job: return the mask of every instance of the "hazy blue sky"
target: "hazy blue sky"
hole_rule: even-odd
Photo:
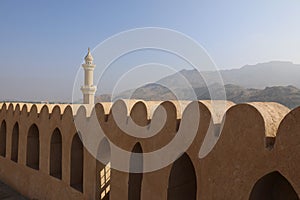
[[[300,64],[300,0],[285,1],[281,0],[218,1],[212,0],[200,1],[153,0],[149,1],[137,0],[120,1],[56,0],[34,0],[0,0],[0,100],[69,100],[71,96],[74,78],[85,54],[87,47],[93,48],[102,41],[114,34],[129,29],[148,26],[163,27],[179,31],[190,36],[200,43],[208,52],[219,68],[236,68],[248,64],[252,64],[274,60],[287,60]]]

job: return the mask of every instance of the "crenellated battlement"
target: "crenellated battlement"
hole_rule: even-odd
[[[75,118],[78,114],[80,109],[85,114],[88,119],[94,111],[100,116],[104,117],[107,120],[111,114],[114,107],[125,112],[123,117],[130,116],[139,116],[150,121],[155,120],[156,114],[162,105],[167,111],[167,113],[173,112],[177,113],[175,118],[179,120],[183,118],[183,114],[188,106],[195,102],[187,101],[169,101],[165,102],[161,101],[128,100],[119,100],[113,103],[109,102],[104,102],[98,103],[93,106],[86,104],[37,104],[16,102],[12,103],[0,103],[0,113],[6,113],[7,116],[15,116],[24,117],[37,116],[37,117],[49,115],[49,119],[54,116],[62,118],[65,115],[71,115]],[[286,107],[280,104],[272,102],[254,102],[236,105],[235,103],[228,101],[224,102],[225,109],[218,113],[214,113],[212,101],[208,100],[202,100],[197,102],[206,108],[214,118],[212,119],[215,124],[221,123],[225,114],[231,107],[236,106],[240,108],[247,106],[253,107],[261,116],[265,122],[266,132],[266,136],[271,137],[275,137],[276,135],[277,129],[281,121],[290,110]]]

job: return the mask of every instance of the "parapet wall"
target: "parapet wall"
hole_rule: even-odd
[[[85,105],[26,104],[20,103],[0,103],[0,121],[1,125],[0,142],[0,179],[27,197],[39,199],[102,199],[134,199],[133,195],[138,195],[142,199],[221,199],[248,199],[253,194],[260,194],[252,190],[259,179],[272,172],[277,172],[287,179],[297,194],[300,195],[300,173],[298,165],[300,161],[300,108],[290,110],[282,105],[270,102],[265,103],[259,102],[235,105],[231,102],[225,102],[224,109],[216,113],[211,101],[189,102],[185,101],[147,102],[136,100],[120,100],[114,103],[99,103],[92,107]],[[191,144],[178,156],[176,161],[165,165],[158,170],[136,175],[111,168],[106,182],[102,185],[101,178],[101,172],[106,169],[106,164],[110,161],[112,166],[118,162],[113,159],[123,159],[114,154],[112,144],[128,152],[139,152],[148,153],[160,150],[172,142],[177,135],[188,135],[196,127],[195,137],[191,141],[185,140]],[[94,153],[106,155],[107,163],[101,163],[94,158]],[[145,169],[151,161],[144,157],[143,166]],[[102,135],[94,126],[95,122],[101,126]],[[85,143],[93,145],[91,149],[85,148],[80,139]],[[194,111],[199,109],[200,117],[195,119]],[[130,158],[122,163],[130,168]],[[206,146],[206,142],[216,144],[212,147]],[[97,139],[85,140],[86,136]],[[110,148],[101,148],[107,143]],[[165,159],[161,157],[161,164]]]

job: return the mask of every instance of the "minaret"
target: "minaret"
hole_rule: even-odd
[[[85,63],[81,65],[84,69],[84,86],[81,87],[81,90],[83,94],[83,103],[86,104],[94,104],[94,100],[95,94],[97,88],[93,84],[93,72],[96,65],[93,64],[93,58],[90,52],[90,48],[88,48],[88,52],[84,59],[85,59]]]

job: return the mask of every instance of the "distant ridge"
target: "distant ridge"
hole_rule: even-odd
[[[296,87],[300,88],[300,64],[293,64],[292,62],[280,61],[273,61],[265,63],[261,63],[254,65],[245,65],[239,69],[223,70],[218,71],[222,77],[224,84],[232,84],[241,86],[247,88],[253,88],[262,89],[266,87],[279,86],[285,86],[292,85]],[[175,88],[185,87],[184,82],[178,80],[182,80],[181,76],[185,77],[190,83],[194,88],[206,86],[203,76],[210,82],[217,79],[218,73],[214,71],[205,71],[201,72],[202,76],[194,70],[182,70],[182,71],[166,77],[156,82],[157,83]]]
[[[227,99],[236,103],[260,101],[265,102],[278,102],[290,108],[294,108],[300,105],[300,77],[300,65],[291,62],[274,61],[266,63],[262,63],[254,65],[247,65],[239,69],[225,70],[219,70],[224,82]],[[207,87],[203,78],[194,70],[182,70],[182,71],[166,77],[154,83],[145,85],[135,90],[129,90],[119,94],[114,98],[125,98],[149,100],[175,100],[179,95],[179,100],[193,100],[196,94],[196,98],[200,100],[206,100],[211,98]],[[218,76],[218,72],[208,71],[201,72],[207,80],[208,78],[210,83]],[[96,96],[96,101],[111,101],[111,95],[102,95],[97,97]],[[209,87],[217,93],[224,87],[218,84],[213,84]],[[186,82],[182,81],[182,76],[186,79],[192,87],[193,90],[187,88]]]

